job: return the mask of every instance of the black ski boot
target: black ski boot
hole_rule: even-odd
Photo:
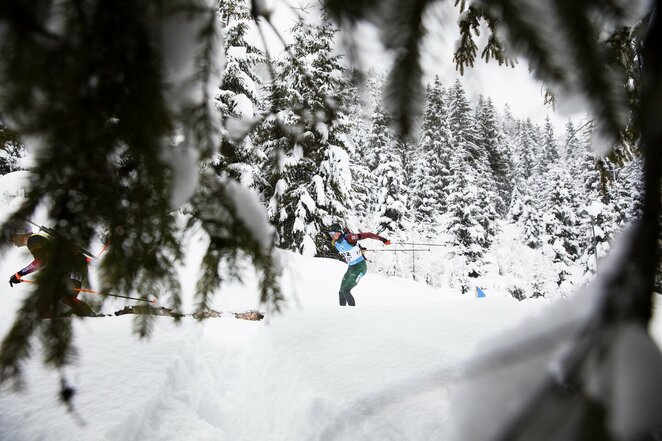
[[[351,293],[346,293],[345,295],[347,302],[349,306],[355,306],[355,300]]]
[[[344,294],[342,293],[343,292],[339,293],[339,305],[341,306],[345,306],[347,302],[347,301]]]

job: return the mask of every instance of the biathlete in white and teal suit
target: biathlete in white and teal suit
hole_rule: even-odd
[[[350,291],[357,285],[360,280],[367,272],[367,262],[357,241],[364,239],[374,239],[379,240],[386,245],[390,244],[389,240],[371,232],[354,233],[344,232],[342,227],[337,224],[333,224],[327,230],[332,239],[332,243],[347,263],[348,268],[342,280],[339,293],[339,305],[344,306],[347,304],[351,306],[355,306],[355,300]]]

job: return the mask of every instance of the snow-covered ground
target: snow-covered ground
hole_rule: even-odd
[[[76,388],[73,414],[58,402],[59,374],[43,367],[37,344],[33,348],[35,356],[24,367],[27,388],[17,393],[4,386],[0,390],[0,441],[19,441],[80,439],[153,441],[178,440],[282,441],[317,440],[456,440],[457,391],[461,390],[464,368],[486,348],[485,341],[504,342],[531,330],[520,323],[550,322],[549,313],[568,300],[529,299],[518,303],[499,286],[485,286],[487,298],[462,295],[449,288],[435,288],[407,279],[389,276],[371,270],[354,291],[357,307],[338,307],[337,290],[346,265],[338,261],[282,253],[283,291],[288,301],[281,314],[270,314],[261,322],[238,320],[231,313],[260,308],[255,280],[248,277],[245,285],[230,285],[219,291],[214,307],[229,314],[199,322],[186,316],[178,326],[168,317],[158,317],[151,339],[139,341],[132,333],[132,315],[75,320],[75,343],[79,356],[65,372],[68,381]],[[5,336],[24,297],[31,294],[27,283],[10,288],[6,282],[0,292],[0,338]],[[182,268],[186,309],[192,308],[193,286],[202,242],[190,240],[190,258]],[[8,276],[31,260],[26,249],[11,249],[0,260],[0,275]],[[501,272],[530,263],[532,256],[523,256],[504,242],[498,258]],[[110,313],[133,302],[122,299],[106,302],[103,312]],[[656,316],[651,326],[658,345],[662,342],[662,319]],[[507,230],[505,238],[511,238],[514,232]]]
[[[169,318],[159,318],[152,338],[141,342],[131,335],[132,316],[95,318],[76,322],[76,339],[79,357],[66,374],[78,391],[74,403],[82,424],[55,401],[59,385],[58,375],[43,368],[37,358],[26,365],[27,389],[20,394],[4,390],[0,399],[0,440],[50,440],[73,439],[104,440],[241,440],[372,439],[377,440],[440,439],[448,425],[449,392],[466,359],[481,338],[500,332],[524,316],[537,313],[545,302],[519,303],[511,298],[475,298],[450,295],[407,280],[369,274],[356,289],[357,308],[337,307],[337,286],[344,270],[342,262],[287,255],[292,281],[287,289],[297,293],[285,312],[261,322],[241,321],[229,315],[199,323],[187,317],[179,327]],[[25,283],[12,289],[6,286],[0,299],[0,334],[5,335],[20,299],[30,292]],[[20,259],[16,252],[10,253],[1,265],[7,275]],[[235,287],[228,290],[247,301],[255,300],[257,293]],[[241,305],[241,299],[227,299],[227,304]]]
[[[29,361],[24,372],[29,387],[18,394],[5,389],[0,396],[0,439],[5,440],[284,440],[400,440],[451,439],[452,392],[458,383],[465,361],[477,353],[477,348],[485,338],[495,338],[525,318],[540,315],[550,302],[538,299],[520,302],[505,296],[478,298],[445,293],[415,282],[369,274],[355,290],[358,305],[354,308],[336,306],[336,286],[344,268],[341,262],[287,255],[292,281],[287,288],[297,291],[285,312],[260,322],[239,320],[230,315],[199,323],[188,317],[177,327],[170,318],[160,317],[150,340],[138,340],[131,334],[132,316],[94,318],[76,322],[76,345],[80,356],[66,374],[78,392],[74,400],[76,416],[57,403],[58,374],[43,368],[38,358]],[[5,335],[21,297],[29,294],[28,286],[21,285],[12,289],[6,286],[0,299],[0,334]],[[253,289],[234,287],[228,296],[242,296],[246,304],[258,296]],[[1,262],[2,274],[8,274],[19,259],[16,250]],[[657,337],[662,337],[660,320],[655,322]]]

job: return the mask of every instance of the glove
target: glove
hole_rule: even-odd
[[[19,274],[17,273],[13,275],[12,275],[10,279],[9,280],[10,287],[13,287],[13,284],[18,284],[22,282],[22,281]]]
[[[383,238],[385,239],[382,239],[382,243],[385,245],[390,245],[391,243],[391,241],[387,239]]]

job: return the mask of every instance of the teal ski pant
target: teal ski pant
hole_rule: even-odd
[[[348,304],[351,306],[355,306],[355,300],[350,291],[357,285],[360,280],[367,272],[367,262],[364,260],[354,265],[350,265],[343,277],[340,288],[339,295],[339,301],[341,306]]]

